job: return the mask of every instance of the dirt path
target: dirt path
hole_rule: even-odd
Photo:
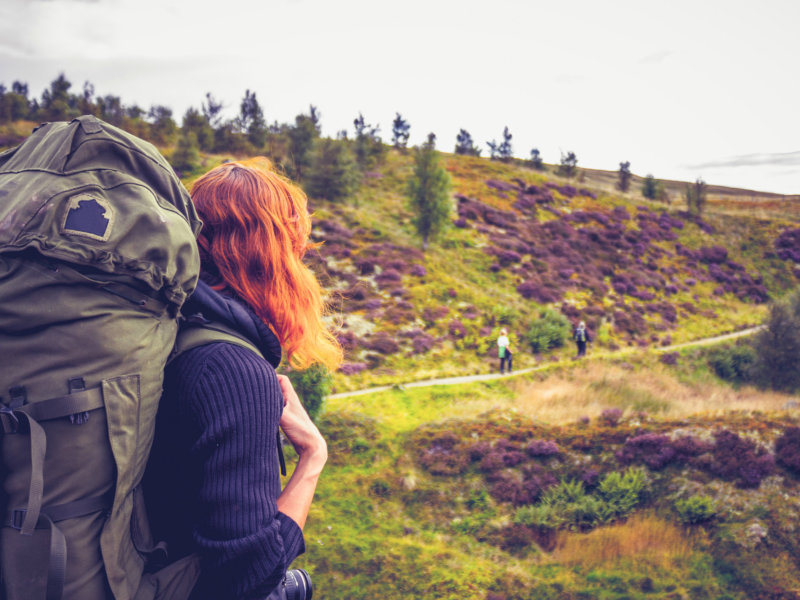
[[[366,389],[333,394],[327,397],[334,399],[357,396],[390,390],[441,385],[451,385],[474,382],[487,381],[505,378],[509,378],[540,370],[567,362],[562,360],[515,371],[510,374],[500,374],[496,373],[461,376],[433,379],[375,387]],[[730,333],[663,347],[644,349],[658,353],[665,353],[691,347],[710,345],[751,335],[761,330],[765,326],[758,326]],[[603,358],[624,356],[642,350],[638,348],[632,348],[612,352],[594,353],[591,358]]]

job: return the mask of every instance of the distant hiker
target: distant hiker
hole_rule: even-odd
[[[498,351],[498,356],[500,360],[500,373],[503,374],[505,365],[507,361],[508,374],[512,372],[512,362],[513,358],[507,333],[508,333],[506,328],[502,328],[497,341]]]
[[[585,322],[581,321],[575,331],[573,337],[577,347],[577,358],[585,356],[587,343],[592,341],[588,331],[587,332]]]

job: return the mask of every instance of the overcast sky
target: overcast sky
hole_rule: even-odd
[[[800,194],[800,34],[800,3],[796,0],[607,0],[540,1],[536,0],[403,0],[244,0],[171,2],[167,0],[0,0],[0,83],[27,82],[36,97],[62,71],[78,90],[89,79],[99,94],[118,94],[126,104],[171,106],[178,121],[189,105],[199,107],[207,91],[223,101],[232,117],[246,89],[255,91],[269,121],[288,122],[313,103],[321,110],[324,134],[349,129],[359,111],[389,139],[393,116],[398,110],[411,124],[411,143],[420,143],[430,130],[437,134],[439,149],[452,151],[459,128],[466,128],[487,154],[485,141],[500,138],[505,125],[512,131],[514,154],[525,158],[535,146],[546,162],[558,163],[562,152],[575,151],[581,166],[613,170],[626,159],[636,174],[688,180],[701,177],[710,183],[790,194]]]

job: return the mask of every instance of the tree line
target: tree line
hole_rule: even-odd
[[[307,111],[296,116],[293,123],[268,122],[255,91],[246,90],[235,117],[225,118],[223,103],[208,92],[199,106],[186,109],[179,126],[171,109],[163,105],[152,105],[147,110],[135,104],[127,105],[116,95],[96,95],[94,86],[88,81],[77,92],[62,72],[43,92],[40,98],[31,97],[27,83],[14,81],[9,89],[0,82],[0,124],[18,120],[48,121],[67,120],[83,114],[90,114],[161,146],[174,146],[169,159],[180,173],[189,173],[200,166],[200,152],[242,155],[265,154],[289,176],[299,181],[310,195],[334,201],[353,196],[363,176],[382,162],[387,148],[381,137],[379,126],[369,123],[361,112],[354,120],[352,138],[347,130],[340,130],[334,139],[321,137],[321,112],[312,104]],[[513,160],[512,134],[506,125],[499,140],[486,141],[490,159],[507,162]],[[402,152],[407,152],[411,126],[398,111],[392,123],[391,146]],[[480,157],[482,152],[467,129],[461,129],[456,137],[455,154]],[[555,174],[569,178],[577,176],[578,155],[571,151],[562,154]],[[641,191],[646,198],[669,200],[659,182],[648,174]],[[687,202],[700,212],[705,201],[704,184],[699,179],[697,185],[687,188]],[[617,187],[624,192],[629,190],[631,175],[629,162],[620,163]],[[525,165],[541,172],[546,168],[538,148],[533,148]],[[435,146],[435,136],[416,149],[417,155],[427,152],[425,160],[432,164],[429,154]],[[430,237],[436,226],[424,238]]]

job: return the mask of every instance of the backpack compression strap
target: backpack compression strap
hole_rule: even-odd
[[[10,509],[0,525],[18,530],[20,534],[30,536],[35,529],[50,529],[50,549],[47,578],[46,600],[60,600],[63,594],[67,557],[66,539],[55,523],[62,520],[75,518],[111,508],[113,499],[110,495],[81,499],[61,505],[42,506],[44,465],[46,450],[46,435],[39,422],[80,414],[104,407],[101,389],[97,388],[76,391],[68,395],[30,404],[24,404],[24,391],[19,388],[20,394],[17,398],[12,398],[12,407],[0,402],[0,430],[4,435],[23,434],[25,430],[20,428],[21,422],[25,422],[30,440],[31,470],[27,508]]]

